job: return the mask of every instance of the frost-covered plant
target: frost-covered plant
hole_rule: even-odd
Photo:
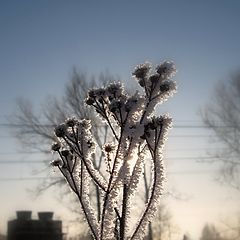
[[[130,239],[143,239],[149,222],[153,219],[162,193],[164,177],[163,156],[163,149],[167,134],[172,122],[171,118],[167,115],[154,117],[154,110],[157,104],[161,104],[176,92],[176,83],[171,80],[177,70],[172,62],[165,61],[153,71],[149,63],[142,64],[136,67],[133,74],[144,91],[143,95],[138,92],[131,96],[124,92],[123,84],[114,82],[103,88],[91,89],[86,99],[86,104],[94,108],[101,119],[106,122],[112,133],[112,138],[107,139],[101,150],[105,157],[105,169],[100,170],[95,167],[92,160],[97,150],[97,145],[91,132],[91,121],[86,119],[79,120],[75,118],[68,119],[54,129],[57,140],[52,146],[52,150],[58,153],[59,158],[53,161],[52,165],[58,168],[65,178],[71,189],[77,196],[93,237],[97,240]],[[131,208],[131,200],[139,188],[139,184],[146,161],[151,161],[152,169],[152,175],[151,186],[149,190],[149,199],[139,215],[140,219],[132,227],[132,218],[130,224]],[[89,193],[91,184],[95,184],[101,192],[101,215],[98,221]]]

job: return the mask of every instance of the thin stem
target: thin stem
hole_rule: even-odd
[[[82,197],[83,189],[83,162],[81,159],[81,167],[80,171],[81,169],[80,176],[80,197]]]
[[[100,191],[100,190],[96,184],[95,186],[96,192],[96,196],[97,204],[96,202],[97,208],[97,212],[98,222],[99,222],[101,218],[100,219],[101,213],[101,201],[100,196],[101,198]]]
[[[105,195],[104,199],[102,215],[101,224],[101,229],[100,233],[101,235],[100,239],[104,238],[103,237],[103,233],[104,223],[106,208],[108,201],[109,195],[111,191],[111,187],[113,178],[116,165],[118,157],[119,151],[120,151],[120,147],[122,140],[123,134],[123,130],[122,128],[119,140],[118,146],[115,157],[111,174],[110,175],[107,189]]]
[[[98,237],[94,230],[92,225],[91,224],[89,217],[85,209],[84,205],[82,201],[82,199],[77,190],[77,188],[76,183],[72,174],[68,171],[70,175],[71,180],[73,184],[74,188],[73,188],[71,184],[69,184],[70,187],[77,196],[80,203],[80,204],[85,216],[91,231],[93,235],[96,240],[98,239]],[[69,181],[67,177],[65,175],[60,167],[58,167],[61,172],[65,178],[66,178],[68,182]]]
[[[121,216],[120,216],[119,212],[115,206],[114,210],[117,216],[119,221],[121,220]]]
[[[104,221],[106,209],[107,204],[109,195],[109,190],[107,190],[105,194],[103,208],[102,215],[101,224],[100,235],[100,239],[102,240],[103,238],[103,233]]]
[[[153,153],[151,152],[152,157],[154,166],[153,165],[154,170],[153,171],[154,175],[153,176],[153,181],[150,196],[149,200],[147,204],[147,206],[138,224],[138,225],[135,230],[130,240],[134,239],[135,235],[138,233],[139,229],[141,226],[148,212],[153,201],[153,200],[155,193],[157,181],[157,174],[156,157],[157,148],[157,144],[155,141],[155,145]],[[161,127],[159,134],[161,134],[162,130],[162,128]]]
[[[113,127],[112,126],[110,121],[108,117],[106,115],[106,118],[105,118],[107,122],[113,133],[113,134],[117,141],[119,141],[118,137]]]
[[[146,166],[144,163],[144,170],[143,174],[144,178],[145,194],[145,203],[147,203],[149,196],[148,188],[149,190],[148,183],[146,173]]]
[[[146,84],[146,78],[144,76],[142,79],[144,83],[144,87],[147,98],[149,93],[148,92],[148,90]]]
[[[144,178],[145,194],[145,203],[147,203],[149,196],[149,191],[147,190],[149,190],[147,178],[146,173],[146,165],[144,165],[144,173],[143,171]],[[152,226],[151,222],[149,222],[148,227],[148,239],[151,240],[153,239],[152,234]]]
[[[103,158],[103,151],[101,151],[101,154],[99,159],[99,163],[97,169],[100,170]],[[108,129],[106,124],[105,126],[104,141],[105,144],[107,141]]]
[[[124,184],[123,189],[123,194],[122,209],[122,216],[120,222],[120,240],[124,240],[125,234],[125,228],[126,218],[127,202],[127,197],[128,189],[127,184]]]
[[[89,174],[93,180],[99,187],[105,191],[106,191],[105,187],[101,184],[99,182],[95,177],[90,170],[85,158],[84,159],[83,152],[81,155],[81,151],[78,143],[77,141],[75,144],[77,147],[77,151],[70,142],[69,143],[65,137],[64,139],[69,146],[79,157],[83,162],[86,167],[87,170]],[[95,171],[97,171],[96,169]]]
[[[124,159],[128,159],[127,158],[130,152],[131,144],[132,146],[133,137],[131,137],[130,142],[128,147],[128,151],[127,149],[125,156],[124,154]],[[111,191],[114,187],[117,181],[117,179],[112,185],[112,186],[110,190],[110,193]],[[127,161],[125,161],[122,166],[122,168],[126,166],[125,165],[127,164]]]
[[[145,117],[147,110],[149,106],[152,101],[152,95],[153,91],[151,91],[149,97],[146,99],[148,100],[146,105],[142,116],[140,120],[140,125],[142,123]]]
[[[103,112],[99,104],[97,103],[99,102],[96,102],[97,106],[92,105],[96,108],[96,109],[100,109],[102,113],[104,118],[107,122],[109,126],[112,131],[113,134],[118,141],[118,137],[109,119],[106,112],[105,108],[102,109],[104,110]],[[98,108],[97,107],[98,105]]]

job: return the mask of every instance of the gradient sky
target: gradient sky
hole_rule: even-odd
[[[37,106],[49,95],[60,96],[74,66],[90,74],[97,74],[106,70],[117,75],[127,83],[131,81],[131,73],[135,65],[147,60],[157,64],[165,59],[173,60],[177,64],[178,72],[176,78],[179,88],[178,93],[163,109],[169,111],[174,118],[176,125],[187,124],[199,125],[200,118],[197,112],[209,99],[217,81],[227,79],[230,73],[240,68],[240,31],[239,27],[240,19],[240,2],[236,0],[227,1],[217,0],[207,1],[179,0],[171,1],[145,1],[141,0],[125,1],[91,1],[35,0],[7,1],[1,0],[0,5],[0,123],[6,123],[6,116],[14,112],[16,97],[23,96],[29,99]],[[175,135],[209,135],[209,131],[173,129],[167,147],[169,175],[169,186],[176,188],[180,192],[190,197],[188,201],[169,200],[169,205],[176,223],[180,228],[181,234],[187,231],[194,237],[198,236],[204,223],[208,221],[217,221],[222,217],[227,217],[236,211],[239,194],[212,181],[217,175],[217,165],[199,164],[195,160],[179,159],[193,156],[197,157],[206,156],[206,148],[214,148],[205,137],[182,138]],[[25,190],[32,187],[37,182],[23,181],[0,181],[0,188],[3,193],[1,197],[0,222],[0,231],[6,229],[5,221],[14,215],[14,211],[18,208],[29,208],[35,211],[53,209],[59,217],[64,218],[64,210],[62,205],[58,204],[52,191],[37,200],[33,201]],[[11,137],[8,129],[1,127],[1,138],[0,156],[1,160],[11,160],[32,159],[33,156],[16,154],[20,148],[16,141]],[[11,177],[29,177],[37,166],[0,164],[0,178]],[[176,174],[180,171],[187,172],[187,174]]]

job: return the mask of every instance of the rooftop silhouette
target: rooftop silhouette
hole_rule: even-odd
[[[62,240],[63,238],[62,227],[62,221],[58,220],[53,220],[53,212],[38,212],[38,219],[33,219],[31,218],[32,212],[30,211],[17,211],[17,218],[8,222],[8,234],[7,239],[10,240]]]

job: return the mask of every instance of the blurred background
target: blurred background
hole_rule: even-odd
[[[57,118],[54,114],[58,106],[64,112],[67,92],[76,78],[82,78],[90,87],[93,77],[97,83],[104,78],[120,80],[129,88],[134,89],[136,84],[131,75],[136,65],[148,61],[156,65],[165,60],[174,60],[178,70],[175,78],[179,89],[176,95],[157,109],[158,114],[169,113],[173,118],[174,124],[169,136],[165,151],[166,178],[165,192],[154,229],[156,239],[216,239],[240,239],[240,207],[239,203],[240,191],[239,169],[240,149],[239,141],[240,137],[240,29],[240,3],[236,0],[228,1],[220,0],[204,1],[178,0],[166,1],[158,0],[108,1],[78,1],[48,0],[36,1],[26,0],[14,1],[0,1],[0,118],[0,235],[7,236],[7,222],[16,218],[16,210],[32,210],[32,218],[37,219],[37,212],[48,211],[54,212],[54,220],[62,220],[65,238],[83,239],[87,232],[86,228],[83,224],[71,194],[66,196],[66,191],[58,175],[48,164],[51,160],[49,138],[42,135]],[[80,97],[84,98],[84,90]]]

